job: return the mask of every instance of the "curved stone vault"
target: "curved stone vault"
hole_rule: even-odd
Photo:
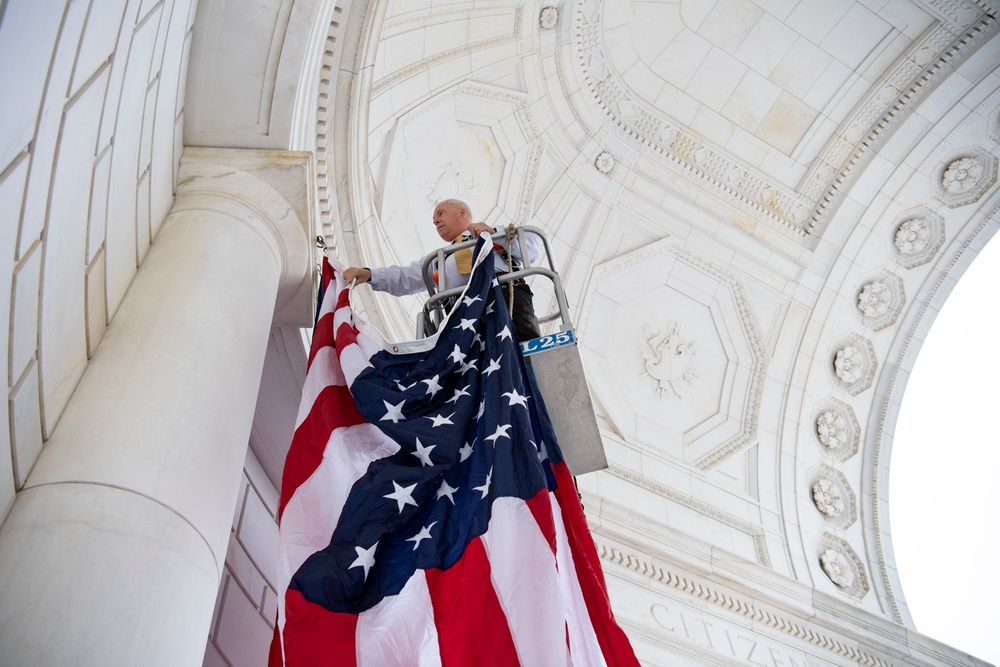
[[[976,665],[982,662],[916,633],[895,568],[886,492],[896,415],[921,342],[952,286],[1000,223],[996,164],[1000,153],[1000,1],[984,0],[260,0],[253,9],[223,0],[119,0],[112,8],[75,0],[44,10],[0,2],[0,57],[25,53],[21,72],[4,74],[6,126],[0,145],[0,241],[9,282],[7,356],[11,460],[0,503],[19,530],[33,527],[21,509],[53,470],[86,469],[59,436],[61,419],[87,412],[85,386],[131,328],[116,317],[140,280],[161,232],[185,214],[184,192],[212,192],[231,204],[197,201],[200,216],[238,208],[250,229],[272,210],[291,211],[264,240],[276,260],[272,329],[260,335],[260,392],[241,417],[249,443],[230,534],[203,538],[221,583],[212,626],[188,631],[210,639],[203,664],[252,664],[269,641],[274,608],[274,507],[306,362],[298,327],[308,324],[309,287],[302,238],[322,236],[333,257],[367,266],[409,261],[437,247],[430,207],[444,196],[466,199],[480,221],[537,225],[548,233],[571,307],[610,467],[577,479],[619,618],[645,665]],[[420,297],[392,298],[361,288],[356,305],[391,338],[411,339]],[[18,578],[3,558],[11,538],[0,532],[0,577]],[[555,297],[539,283],[535,302],[544,311]],[[214,244],[220,263],[236,257]]]

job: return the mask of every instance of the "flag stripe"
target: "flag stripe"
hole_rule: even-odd
[[[465,667],[471,665],[519,665],[518,658],[507,620],[491,581],[491,570],[482,541],[478,537],[470,542],[459,562],[447,570],[432,569],[425,572],[438,630],[442,667]]]
[[[419,571],[412,576],[399,594],[386,598],[373,608],[360,614],[357,629],[358,661],[359,667],[441,667],[442,663],[439,650],[437,632],[428,585],[423,572]]]
[[[285,506],[300,485],[312,475],[321,462],[327,447],[328,440],[336,429],[367,423],[358,411],[350,392],[346,386],[330,385],[323,388],[318,394],[304,421],[296,431],[291,443],[283,472],[279,509],[279,522],[284,512]]]
[[[359,620],[356,615],[330,612],[305,600],[298,591],[287,590],[285,600],[289,619],[283,627],[284,664],[290,667],[328,667],[333,664],[342,667],[357,667],[356,628]]]
[[[493,583],[506,616],[521,663],[525,665],[543,665],[553,667],[570,664],[565,636],[564,614],[561,608],[563,602],[557,579],[555,560],[548,542],[538,529],[534,516],[523,500],[512,498],[496,498],[494,502],[489,528],[483,538],[491,566]],[[539,494],[549,494],[544,488]]]
[[[586,602],[581,591],[573,555],[559,505],[555,494],[549,493],[548,498],[551,505],[557,543],[556,553],[560,587],[564,597],[565,617],[571,653],[574,665],[586,665],[590,667],[603,667],[607,665],[587,610]]]
[[[580,587],[590,619],[589,625],[594,629],[607,665],[614,667],[640,667],[628,639],[617,623],[611,608],[596,546],[593,541],[570,473],[564,462],[552,466],[558,484],[555,494],[565,527]]]

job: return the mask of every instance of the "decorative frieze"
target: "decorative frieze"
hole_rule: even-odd
[[[996,182],[997,168],[997,158],[982,149],[972,154],[961,155],[947,162],[944,166],[934,185],[934,196],[948,207],[953,208],[975,202]]]
[[[905,302],[905,297],[902,279],[887,272],[883,272],[875,278],[866,282],[861,286],[857,295],[857,307],[860,313],[864,326],[876,331],[894,324],[902,310]]]
[[[856,334],[852,334],[846,341],[836,348],[833,358],[833,370],[842,387],[852,395],[856,395],[870,387],[874,378],[876,367],[874,350],[870,342],[862,338]]]
[[[931,260],[944,243],[944,221],[942,216],[925,207],[904,213],[894,226],[892,239],[896,254],[897,261],[906,268],[913,268]]]
[[[821,570],[839,591],[855,599],[860,600],[868,593],[870,587],[863,564],[850,545],[845,540],[825,532],[817,542],[816,557]]]
[[[860,439],[860,427],[851,407],[837,399],[829,399],[821,407],[815,421],[815,433],[826,454],[841,462],[845,461],[858,452]]]

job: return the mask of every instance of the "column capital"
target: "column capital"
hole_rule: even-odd
[[[275,305],[273,325],[302,327],[311,325],[314,291],[313,271],[316,263],[313,239],[319,234],[316,214],[314,162],[312,152],[297,151],[187,147],[181,157],[175,203],[172,212],[208,210],[242,221],[264,237],[280,265],[280,281]]]

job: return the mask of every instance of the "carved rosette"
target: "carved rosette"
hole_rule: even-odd
[[[905,298],[902,279],[888,272],[884,272],[875,278],[865,283],[861,286],[857,295],[857,307],[860,313],[863,325],[875,331],[882,329],[895,323],[904,306]]]
[[[874,350],[870,342],[855,334],[853,334],[835,349],[832,360],[834,374],[841,386],[852,395],[856,395],[870,387],[875,376],[876,364]]]
[[[845,529],[854,523],[857,512],[856,498],[845,476],[839,471],[827,465],[822,465],[811,477],[809,485],[811,501],[824,520],[837,528]]]
[[[849,544],[842,539],[828,533],[824,533],[817,544],[816,557],[821,570],[839,591],[855,599],[860,600],[866,595],[870,588],[863,564]]]
[[[559,17],[559,12],[557,6],[544,6],[539,13],[539,25],[542,30],[550,30],[556,27]]]
[[[975,202],[996,182],[997,168],[997,158],[982,149],[972,154],[961,155],[947,162],[940,172],[940,176],[935,180],[934,196],[948,207],[953,208]]]
[[[596,157],[594,164],[599,171],[604,174],[609,174],[615,165],[615,159],[609,152],[603,151]]]
[[[815,433],[826,454],[842,462],[856,454],[859,448],[860,436],[860,427],[852,409],[847,404],[835,399],[828,399],[820,408],[815,420]]]
[[[896,252],[897,261],[906,268],[911,268],[928,262],[937,252],[944,243],[944,221],[942,216],[925,207],[904,214],[894,227],[893,242]]]

